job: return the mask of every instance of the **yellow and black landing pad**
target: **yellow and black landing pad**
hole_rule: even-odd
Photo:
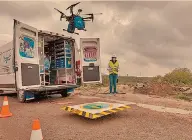
[[[77,114],[81,116],[83,116],[87,118],[94,119],[107,115],[120,111],[130,108],[131,107],[123,104],[114,103],[100,102],[92,102],[94,103],[89,103],[77,105],[71,106],[65,106],[60,109]]]

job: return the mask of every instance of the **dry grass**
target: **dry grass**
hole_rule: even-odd
[[[182,93],[178,93],[180,94],[177,94],[176,98],[179,99],[183,100],[190,101],[192,100],[192,98]]]

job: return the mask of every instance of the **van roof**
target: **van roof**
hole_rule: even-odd
[[[71,37],[68,37],[62,34],[51,32],[49,31],[39,30],[38,34],[39,32],[39,35],[43,35],[41,36],[50,38],[51,37],[57,39],[55,40],[59,39],[63,39],[75,41],[76,40]]]

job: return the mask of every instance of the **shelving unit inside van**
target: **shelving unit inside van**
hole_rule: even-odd
[[[41,85],[46,85],[63,84],[74,83],[75,79],[75,70],[73,65],[75,64],[74,56],[74,51],[73,44],[71,40],[61,40],[47,41],[43,38],[39,38],[39,44],[38,48],[39,54],[40,74],[41,78]],[[50,69],[48,70],[45,69],[45,56],[49,59],[50,65]]]
[[[59,44],[55,43],[55,60],[56,64],[55,67],[57,71],[57,80],[58,84],[65,84],[63,83],[67,84],[70,80],[68,79],[70,79],[68,74],[68,70],[71,70],[72,68],[72,48],[68,41],[64,40],[66,41],[64,41]]]

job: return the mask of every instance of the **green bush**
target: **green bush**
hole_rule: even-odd
[[[171,84],[188,84],[186,85],[192,84],[192,75],[191,71],[187,68],[177,68],[175,69],[171,72],[167,74],[163,77],[163,81],[167,82]]]
[[[163,82],[163,77],[160,75],[156,75],[158,76],[153,77],[152,82],[156,82],[161,83]]]

